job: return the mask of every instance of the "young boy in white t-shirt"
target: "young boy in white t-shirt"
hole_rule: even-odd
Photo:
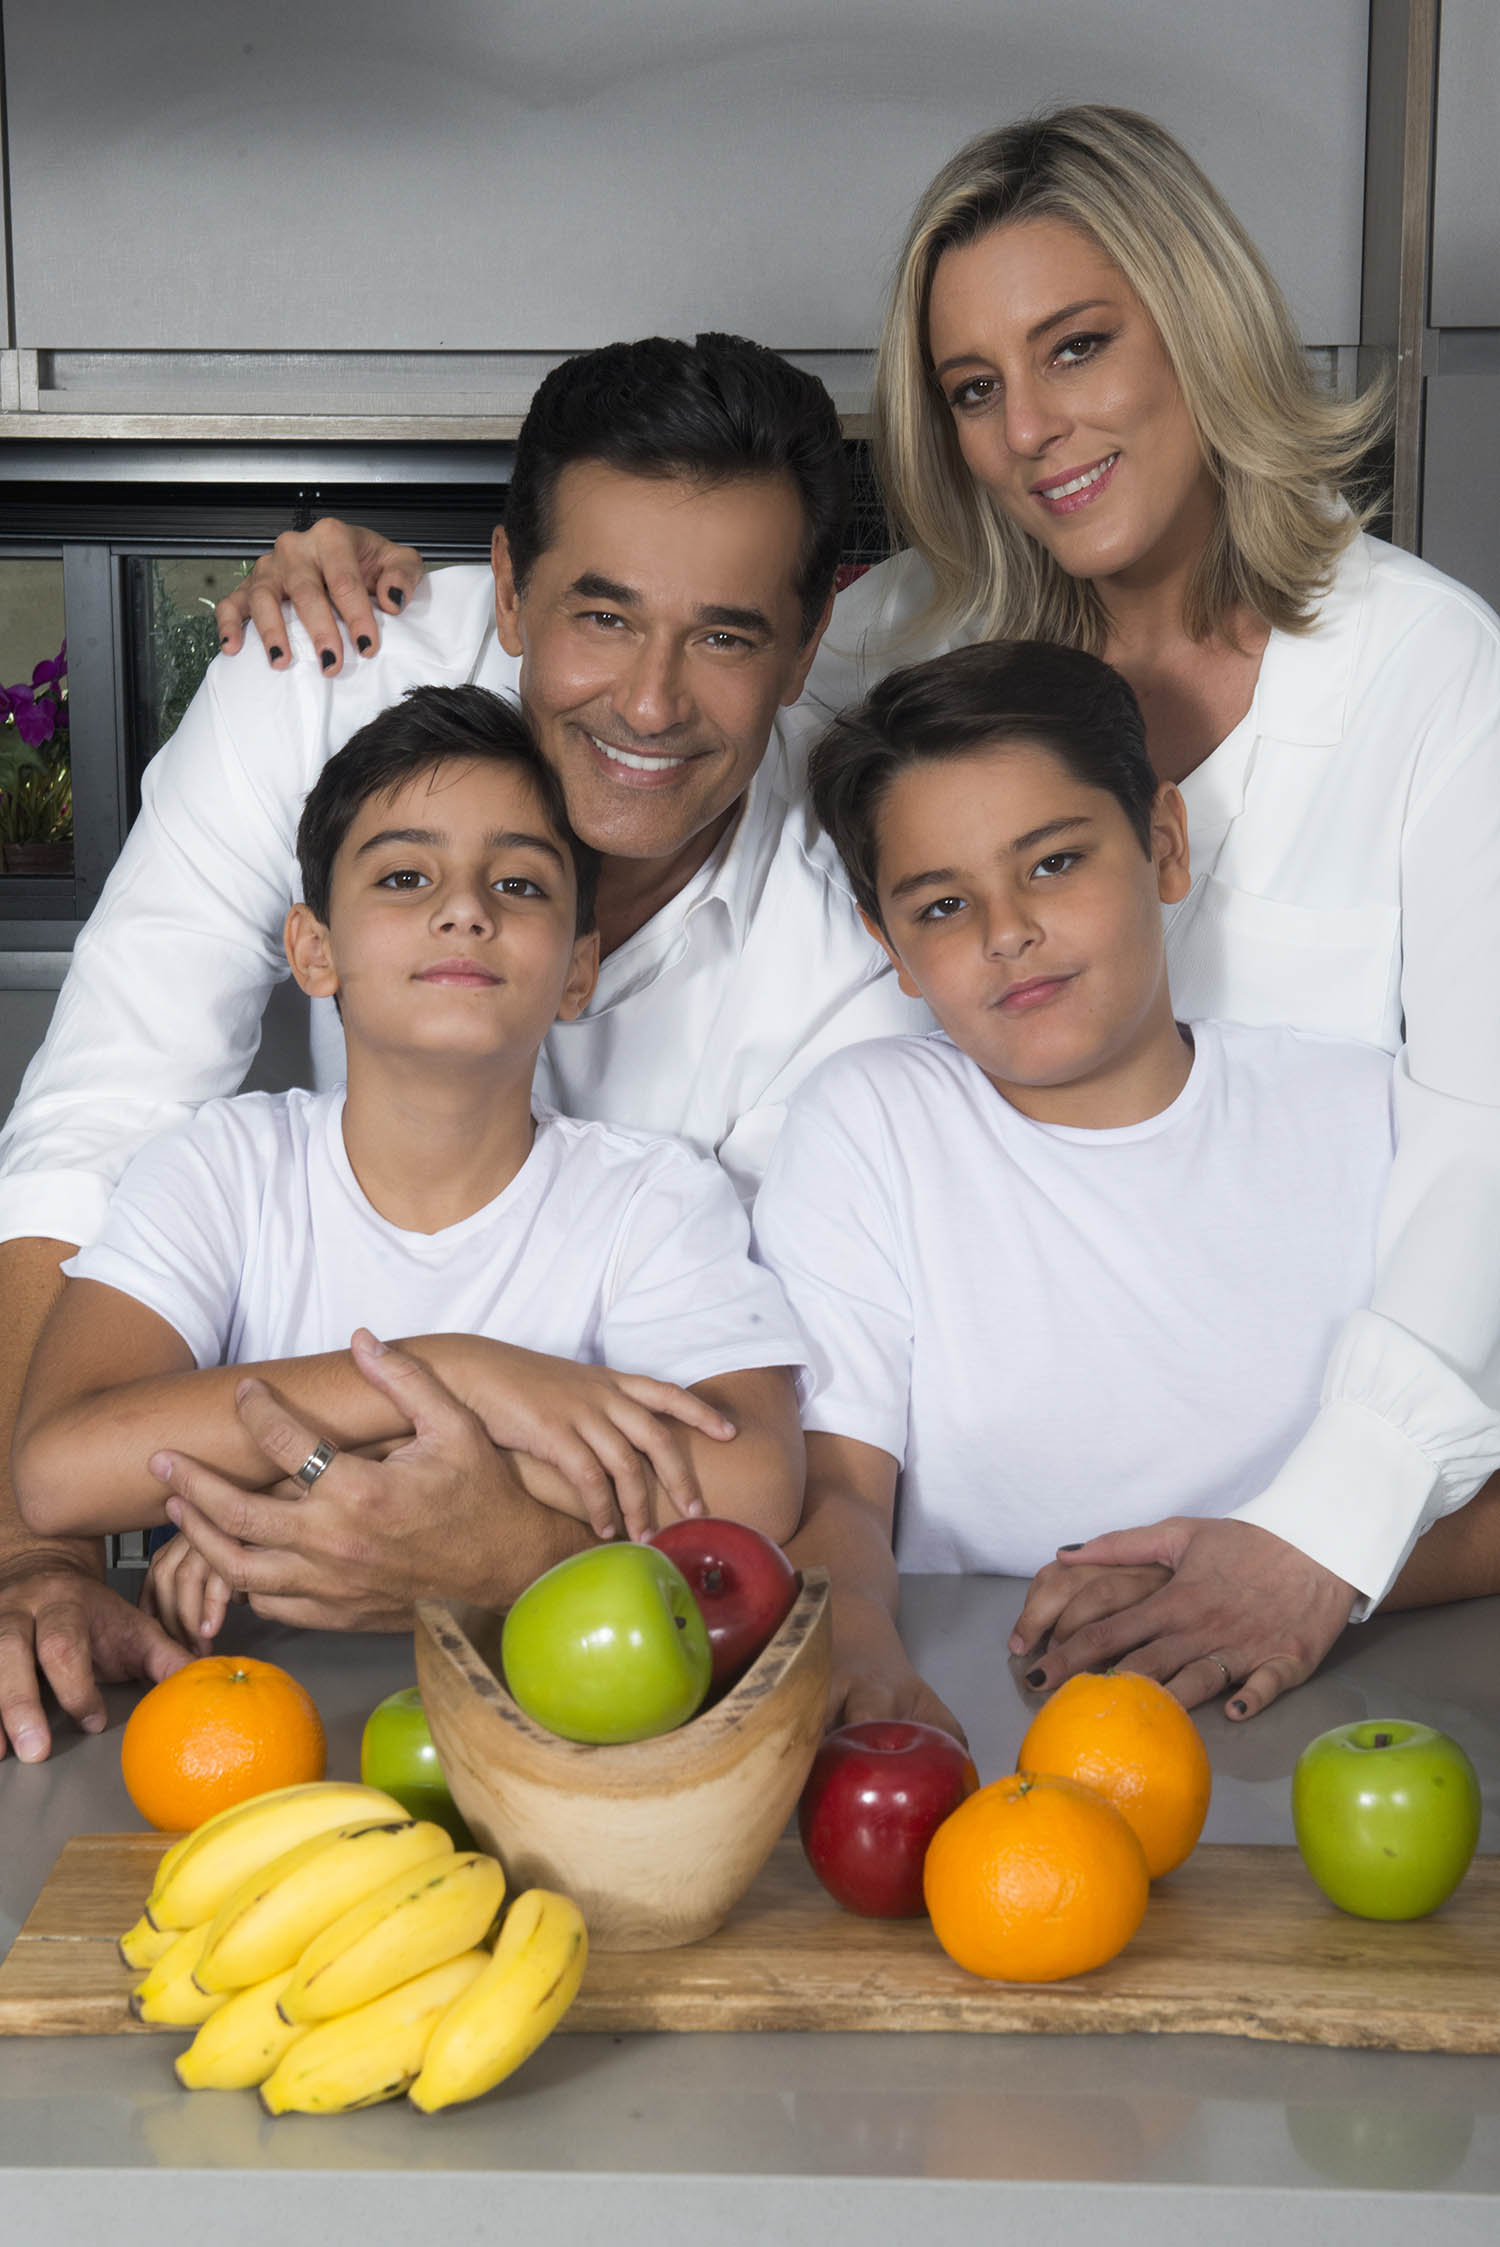
[[[119,1184],[101,1237],[64,1267],[70,1281],[38,1345],[20,1414],[15,1463],[21,1511],[34,1531],[93,1535],[163,1522],[166,1492],[151,1463],[169,1446],[252,1488],[277,1480],[236,1414],[236,1389],[253,1373],[341,1448],[387,1448],[413,1431],[359,1368],[394,1333],[477,1415],[529,1495],[610,1535],[709,1504],[785,1539],[799,1518],[803,1461],[791,1374],[803,1351],[778,1283],[750,1258],[747,1221],[723,1171],[674,1140],[555,1114],[533,1102],[533,1074],[545,1032],[586,1005],[597,973],[596,856],[571,833],[560,788],[520,713],[482,688],[419,688],[360,732],[327,764],[305,806],[297,841],[304,896],[285,920],[287,960],[305,992],[337,998],[348,1052],[346,1088],[216,1100],[137,1156]],[[154,1559],[151,1593],[164,1620],[192,1643],[213,1638],[228,1591],[180,1537]]]
[[[828,1061],[796,1095],[754,1212],[757,1249],[781,1279],[808,1342],[800,1393],[808,1448],[806,1549],[833,1568],[839,1676],[860,1702],[948,1716],[913,1672],[896,1635],[896,1564],[911,1571],[1056,1572],[1058,1547],[1169,1515],[1224,1515],[1259,1494],[1312,1422],[1334,1337],[1372,1290],[1378,1212],[1394,1152],[1391,1063],[1385,1052],[1281,1029],[1174,1020],[1161,913],[1189,891],[1185,811],[1177,789],[1156,784],[1130,687],[1096,658],[1054,646],[989,643],[893,674],[814,749],[811,791],[873,933],[942,1027],[928,1036],[869,1041]],[[1082,1574],[1052,1604],[1091,1596]]]

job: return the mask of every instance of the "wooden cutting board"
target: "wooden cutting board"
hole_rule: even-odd
[[[1010,1986],[977,1981],[945,1958],[926,1923],[860,1920],[839,1910],[814,1882],[795,1840],[784,1838],[725,1928],[701,1944],[662,1953],[594,1954],[566,2031],[899,2030],[1010,2033],[1201,2032],[1310,2044],[1474,2053],[1500,2053],[1500,1857],[1477,1858],[1456,1897],[1433,1918],[1405,1924],[1361,1921],[1338,1912],[1314,1888],[1291,1847],[1201,1845],[1183,1870],[1156,1885],[1141,1933],[1107,1968],[1061,1985]],[[12,2034],[143,2033],[125,2007],[134,1976],[119,1961],[114,1938],[139,1915],[167,1837],[96,1835],[68,1842],[0,1972],[0,2032]]]

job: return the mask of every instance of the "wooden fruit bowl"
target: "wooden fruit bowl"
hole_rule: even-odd
[[[716,1931],[762,1866],[796,1803],[823,1730],[830,1669],[831,1632],[826,1571],[809,1569],[786,1620],[746,1674],[720,1702],[675,1731],[623,1746],[592,1746],[559,1739],[523,1714],[500,1680],[500,1618],[477,1609],[432,1602],[418,1606],[415,1638],[418,1682],[442,1766],[455,1800],[481,1845],[502,1860],[511,1892],[538,1885],[571,1895],[585,1915],[591,1944],[602,1952],[665,1949],[697,1941]]]

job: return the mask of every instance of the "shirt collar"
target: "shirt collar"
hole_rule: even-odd
[[[1359,640],[1362,610],[1371,568],[1370,541],[1357,535],[1340,556],[1329,588],[1317,603],[1316,620],[1309,630],[1295,634],[1273,629],[1262,660],[1257,691],[1258,731],[1279,741],[1310,746],[1332,745],[1343,738]]]

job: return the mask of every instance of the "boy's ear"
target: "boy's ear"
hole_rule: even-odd
[[[491,561],[496,591],[497,635],[506,653],[518,658],[523,652],[520,630],[520,596],[516,586],[507,536],[503,526],[497,526],[492,533]]]
[[[283,934],[284,949],[293,975],[299,986],[309,996],[334,996],[340,988],[329,945],[328,931],[306,904],[298,902],[291,907],[286,917]]]
[[[1173,783],[1163,783],[1157,793],[1151,816],[1152,857],[1156,867],[1159,896],[1164,903],[1176,903],[1187,896],[1191,883],[1186,807],[1180,791]]]
[[[597,931],[591,931],[576,939],[558,1014],[558,1020],[571,1021],[580,1015],[591,997],[597,980],[600,960],[600,941]]]
[[[924,994],[912,978],[903,961],[879,923],[862,908],[858,908],[860,917],[870,934],[884,952],[897,972],[898,987],[905,995],[915,998],[923,998]]]

